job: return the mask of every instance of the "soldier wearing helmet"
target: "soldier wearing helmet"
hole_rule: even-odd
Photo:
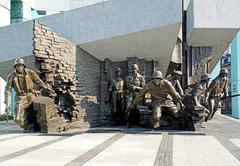
[[[112,119],[115,123],[120,124],[122,123],[124,115],[123,108],[123,102],[124,104],[123,95],[123,86],[124,82],[122,78],[121,77],[121,68],[119,67],[117,67],[115,71],[115,79],[113,79],[109,82],[108,87],[108,95],[106,103],[110,103],[111,105],[111,109]]]
[[[182,72],[180,71],[175,70],[172,74],[168,75],[165,79],[166,79],[171,82],[175,89],[179,94],[182,98],[184,95],[184,93],[180,83],[181,75],[182,77]]]
[[[181,101],[181,96],[177,93],[172,85],[168,80],[164,79],[161,71],[155,71],[152,76],[152,81],[147,84],[143,89],[139,95],[135,98],[131,106],[132,107],[138,104],[139,100],[147,93],[150,93],[151,97],[152,113],[152,124],[153,128],[159,128],[160,126],[161,111],[163,107],[169,111],[176,117],[178,116],[177,108],[174,102],[179,103],[183,108],[183,105]]]
[[[14,71],[8,76],[5,91],[5,98],[6,110],[8,114],[10,110],[10,98],[11,88],[13,88],[16,92],[16,101],[15,110],[16,116],[15,120],[17,124],[24,128],[28,125],[30,125],[27,119],[27,115],[32,107],[32,103],[36,96],[35,90],[34,89],[33,82],[37,83],[39,85],[45,89],[49,91],[52,91],[38,76],[33,70],[27,69],[23,59],[20,58],[15,60],[14,65],[15,71]]]
[[[124,89],[125,107],[126,111],[129,110],[129,107],[134,99],[138,95],[145,85],[145,81],[144,77],[140,74],[139,73],[139,68],[137,64],[133,64],[132,67],[132,72],[125,78],[124,83]],[[138,111],[137,109],[133,109],[133,112],[132,110],[130,115],[130,112],[126,112],[128,115],[129,121],[138,121]]]
[[[206,104],[206,91],[208,83],[208,82],[210,78],[209,74],[206,73],[201,76],[201,80],[197,82],[196,83],[193,87],[193,88],[189,94],[190,95],[186,95],[184,99],[184,104],[189,107],[189,106],[193,106],[202,107],[205,113],[206,114],[210,113],[209,112],[205,106]]]
[[[205,104],[206,98],[206,91],[208,82],[210,78],[209,74],[206,73],[201,76],[201,80],[195,84],[191,92],[190,93],[192,97],[193,104],[194,106],[198,106],[203,107],[202,103],[203,104]]]
[[[212,119],[219,106],[221,97],[228,96],[228,70],[226,68],[222,68],[220,71],[219,76],[218,76],[212,81],[207,90],[208,94],[208,101],[209,109],[210,113],[208,117],[208,120]]]

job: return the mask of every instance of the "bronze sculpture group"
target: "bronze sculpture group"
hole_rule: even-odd
[[[129,127],[131,127],[131,123],[133,118],[137,118],[135,112],[138,111],[138,106],[145,102],[142,101],[147,93],[151,95],[151,102],[150,107],[152,114],[149,125],[154,128],[161,128],[161,122],[162,110],[166,111],[171,114],[174,118],[180,121],[187,121],[184,123],[189,123],[189,121],[189,117],[193,121],[192,115],[196,114],[198,119],[196,122],[209,120],[213,117],[215,112],[218,110],[221,98],[228,95],[228,77],[227,79],[228,72],[226,68],[222,68],[218,77],[211,82],[210,86],[207,85],[211,77],[206,73],[202,75],[200,81],[196,82],[191,90],[189,94],[185,94],[180,84],[180,81],[182,73],[181,71],[175,71],[170,75],[164,78],[161,71],[157,71],[153,72],[151,81],[145,85],[145,78],[138,73],[139,68],[137,64],[132,64],[132,72],[125,78],[122,91],[121,92],[121,96],[123,96],[119,102],[121,102],[121,111],[126,115],[127,125]],[[112,104],[112,109],[114,113],[117,109],[117,99]],[[112,96],[113,99],[117,97]],[[189,128],[194,130],[192,127]],[[196,123],[194,122],[190,122],[191,123]]]
[[[125,79],[121,79],[121,68],[117,67],[115,71],[116,77],[109,82],[106,103],[110,103],[111,107],[112,121],[123,125],[124,120],[130,128],[133,120],[138,121],[138,105],[144,104],[144,99],[147,94],[151,96],[151,100],[149,108],[151,110],[152,114],[150,118],[150,126],[156,129],[161,127],[162,111],[166,111],[179,121],[183,121],[187,119],[187,124],[189,119],[192,121],[192,116],[196,114],[201,119],[206,121],[212,119],[219,106],[222,97],[228,96],[228,79],[227,77],[228,73],[227,69],[222,68],[218,77],[213,80],[208,87],[208,83],[210,78],[208,74],[203,74],[200,81],[196,83],[188,94],[185,94],[180,84],[180,81],[182,73],[179,71],[175,71],[170,75],[164,78],[161,71],[154,71],[152,75],[152,80],[145,85],[145,79],[139,72],[139,67],[136,63],[132,65],[132,70]],[[26,128],[32,125],[31,110],[32,104],[37,95],[33,83],[33,81],[50,93],[54,91],[43,82],[33,70],[27,69],[23,60],[24,59],[15,59],[14,66],[15,70],[8,76],[5,94],[5,100],[7,113],[10,111],[10,99],[11,87],[16,91],[16,101],[15,110],[16,116],[15,120],[21,127]]]

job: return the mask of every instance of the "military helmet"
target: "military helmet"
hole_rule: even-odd
[[[115,72],[121,72],[121,68],[119,67],[118,66],[115,70]]]
[[[137,69],[138,71],[139,68],[137,64],[133,64],[132,67],[132,69]]]
[[[206,73],[201,76],[201,81],[207,80],[210,79],[210,75]]]
[[[181,76],[182,74],[182,72],[180,71],[175,70],[173,74],[175,74]]]
[[[161,71],[155,71],[154,73],[153,71],[152,78],[153,79],[163,79],[163,75]]]
[[[21,64],[25,67],[26,67],[24,60],[21,58],[17,59],[15,59],[14,64],[14,69],[16,65]]]
[[[228,70],[225,68],[221,68],[220,73],[221,74],[228,74]]]

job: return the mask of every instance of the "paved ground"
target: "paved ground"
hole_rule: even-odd
[[[49,166],[59,166],[63,165],[70,166],[76,165],[95,166],[116,166],[121,165],[126,166],[130,165],[147,166],[225,166],[240,166],[240,121],[230,119],[225,116],[216,115],[214,119],[204,124],[204,128],[198,132],[170,131],[162,131],[146,130],[142,128],[133,128],[129,129],[123,128],[97,128],[86,131],[76,130],[66,133],[54,135],[49,135],[38,133],[30,134],[22,133],[22,130],[13,122],[0,122],[0,165],[11,166],[40,166],[44,165]]]

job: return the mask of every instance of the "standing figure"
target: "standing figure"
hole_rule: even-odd
[[[108,92],[107,103],[110,102],[111,106],[111,112],[113,116],[113,121],[118,124],[122,123],[124,117],[124,113],[123,108],[124,110],[123,90],[123,86],[124,82],[122,78],[121,77],[121,68],[118,67],[115,72],[116,74],[116,78],[112,80],[111,81],[108,86]]]
[[[166,79],[171,82],[175,89],[179,94],[182,98],[184,95],[184,93],[180,83],[181,75],[182,77],[182,72],[180,71],[175,70],[173,74],[172,72],[172,74],[167,76]]]
[[[155,71],[152,76],[152,81],[147,84],[143,89],[139,95],[135,98],[130,108],[132,108],[138,104],[138,103],[141,99],[146,93],[150,93],[151,97],[152,113],[152,124],[153,128],[159,128],[160,126],[160,121],[162,110],[163,108],[169,111],[176,117],[179,115],[177,109],[176,105],[173,101],[180,104],[180,105],[183,109],[184,106],[181,100],[181,96],[176,92],[173,86],[168,80],[164,79],[162,73],[159,71]]]
[[[126,111],[128,120],[129,123],[131,118],[135,116],[136,119],[134,120],[137,121],[137,112],[135,108],[135,111],[131,111],[131,115],[130,116],[130,111],[129,107],[132,103],[132,102],[135,98],[138,95],[145,85],[145,80],[143,76],[138,73],[139,69],[138,65],[137,64],[133,64],[132,67],[132,73],[127,76],[124,81],[124,93],[125,101],[125,108],[127,112]],[[134,109],[133,107],[132,109]]]
[[[16,92],[16,101],[15,110],[16,116],[15,120],[17,124],[18,124],[23,128],[27,127],[27,125],[32,125],[33,122],[30,124],[29,120],[34,116],[32,111],[32,104],[34,100],[36,97],[36,91],[35,93],[33,82],[37,83],[39,85],[45,89],[49,92],[53,91],[42,81],[34,71],[26,68],[25,64],[23,59],[16,59],[14,63],[14,65],[15,71],[14,71],[8,76],[7,81],[5,92],[5,98],[6,110],[8,114],[10,110],[10,96],[11,88],[13,87]]]
[[[208,94],[208,101],[209,109],[210,113],[208,117],[208,120],[212,119],[219,106],[221,98],[227,96],[228,96],[228,70],[226,68],[222,68],[220,71],[219,77],[218,75],[213,81],[212,81],[207,90]]]

